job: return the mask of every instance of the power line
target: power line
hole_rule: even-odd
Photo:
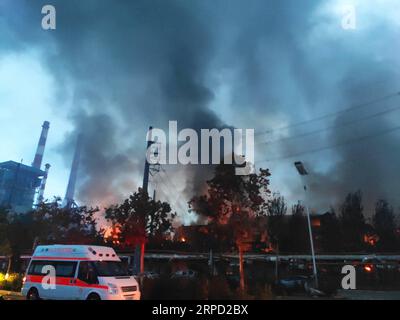
[[[352,125],[362,121],[368,120],[376,117],[380,116],[396,111],[400,109],[400,105],[396,107],[392,108],[382,111],[369,115],[353,120],[325,127],[321,129],[316,130],[300,134],[293,136],[285,137],[280,139],[269,141],[258,142],[257,144],[270,144],[274,143],[283,142],[299,138],[305,137],[323,132],[332,129],[344,127]]]
[[[172,189],[170,190],[178,190],[178,189],[175,184],[174,185],[169,177],[168,177],[166,172],[164,168],[159,164],[157,164],[157,166],[153,169],[154,173],[158,173],[156,176],[160,178],[161,183],[165,186],[167,190]],[[180,201],[179,195],[178,195],[173,203],[179,207],[179,209],[185,212],[187,211]],[[166,176],[169,187],[166,184],[161,174],[163,171]],[[167,200],[171,202],[171,198],[166,194],[168,193],[164,191],[162,192],[167,199]],[[154,175],[151,170],[149,170],[152,177],[153,176],[154,178]],[[171,188],[171,184],[173,184],[173,187]],[[152,144],[154,143],[153,141]]]
[[[279,157],[258,161],[256,162],[269,162],[286,159],[293,158],[302,155],[311,153],[315,153],[321,151],[331,149],[338,147],[347,145],[361,141],[366,140],[384,135],[400,130],[400,126],[398,126],[376,133],[377,134],[363,136],[355,139],[345,141],[337,144],[326,146],[319,148],[309,150],[302,152],[295,153],[281,157]]]
[[[348,112],[369,106],[370,105],[380,102],[382,102],[389,99],[400,95],[400,92],[397,91],[397,92],[386,95],[354,106],[334,112],[330,113],[314,118],[302,121],[273,129],[268,130],[254,134],[257,136],[278,131],[286,130],[290,128],[296,127],[309,123],[322,120],[327,118]]]

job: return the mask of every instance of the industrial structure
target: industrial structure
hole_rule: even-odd
[[[33,208],[34,200],[37,189],[41,187],[39,194],[43,196],[44,189],[48,172],[49,166],[46,165],[46,172],[41,170],[41,166],[44,153],[50,123],[46,120],[43,124],[41,134],[32,166],[25,165],[25,164],[13,161],[9,161],[0,163],[0,206],[8,208],[17,213],[25,213]]]
[[[48,177],[49,170],[51,166],[50,164],[46,164],[45,167],[45,173],[42,179],[38,194],[36,205],[40,205],[44,200],[44,193],[47,181],[47,177]]]
[[[65,196],[63,202],[63,207],[67,208],[71,208],[75,206],[77,206],[75,201],[74,198],[75,194],[76,182],[78,174],[79,164],[82,145],[82,134],[79,134],[78,138],[77,139],[75,151],[71,169],[67,188]]]
[[[50,124],[47,120],[43,123],[41,135],[39,140],[34,160],[32,164],[32,167],[39,169],[41,168],[42,161],[45,149]]]

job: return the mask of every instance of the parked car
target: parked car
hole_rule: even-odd
[[[274,287],[273,287],[277,294],[289,294],[302,292],[306,292],[307,286],[308,283],[312,280],[311,277],[305,276],[291,276],[289,277],[280,279],[275,283]]]
[[[159,278],[159,274],[153,271],[148,271],[144,272],[140,274],[139,273],[139,278],[151,279],[155,279]]]
[[[172,274],[171,278],[193,278],[197,276],[197,272],[196,272],[192,270],[179,270]]]
[[[363,258],[361,263],[360,266],[361,266],[364,273],[373,273],[377,271],[378,270],[382,270],[386,269],[386,267],[385,262],[380,259],[373,257],[366,257],[364,258]]]

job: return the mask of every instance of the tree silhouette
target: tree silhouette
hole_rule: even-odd
[[[335,252],[342,251],[343,245],[342,240],[342,236],[341,231],[342,233],[340,222],[333,208],[329,212],[325,213],[321,218],[321,224],[319,232],[320,236],[319,238],[320,242],[321,248],[324,252],[334,253]]]
[[[20,256],[23,251],[31,251],[37,244],[50,244],[54,243],[63,244],[69,244],[102,243],[102,236],[97,230],[94,215],[97,209],[89,209],[86,207],[79,207],[71,209],[61,208],[60,199],[56,198],[53,203],[42,203],[36,210],[23,214],[18,214],[10,212],[4,210],[0,210],[0,229],[2,230],[0,240],[3,243],[2,248],[9,248],[6,251],[10,256],[8,272],[20,272]]]
[[[343,234],[343,243],[344,249],[348,252],[355,252],[363,250],[365,247],[363,240],[366,225],[365,223],[365,219],[363,214],[362,197],[361,191],[358,191],[354,193],[349,193],[346,197],[344,202],[341,207],[341,213],[340,217]]]
[[[292,252],[306,253],[310,252],[310,243],[308,233],[308,228],[307,221],[305,213],[305,208],[300,202],[292,206],[292,214],[289,219],[288,226],[288,244],[290,245],[286,249]]]
[[[172,222],[176,215],[171,212],[171,208],[169,204],[165,202],[156,201],[149,197],[140,187],[139,190],[133,194],[121,204],[115,205],[110,207],[105,210],[105,218],[112,223],[113,232],[111,240],[123,247],[128,247],[132,248],[136,245],[141,245],[141,264],[140,271],[144,272],[144,262],[145,242],[163,238],[165,234],[172,232]]]
[[[100,244],[104,243],[102,235],[96,228],[96,221],[95,214],[100,210],[97,208],[90,208],[83,206],[72,208],[66,208],[61,206],[60,199],[56,199],[53,203],[41,203],[36,211],[31,212],[35,239],[40,243],[80,244]]]
[[[244,274],[243,255],[245,251],[249,249],[256,233],[259,232],[256,218],[267,214],[268,202],[267,198],[270,193],[268,188],[270,172],[261,168],[258,174],[251,174],[248,176],[240,176],[235,174],[235,166],[228,164],[221,164],[216,167],[214,177],[207,182],[208,189],[206,194],[193,198],[190,203],[193,210],[207,219],[211,230],[218,239],[220,243],[224,242],[230,245],[235,245],[239,252],[240,286],[244,290]]]
[[[372,220],[375,231],[379,238],[377,245],[377,250],[382,251],[393,251],[397,249],[396,242],[396,226],[394,212],[393,208],[389,204],[386,200],[378,200],[375,209],[375,213]]]
[[[0,245],[3,254],[9,255],[9,262],[7,270],[7,273],[21,272],[20,256],[24,249],[29,248],[32,244],[32,238],[29,226],[26,217],[23,215],[19,215],[10,212],[3,207],[0,211]]]
[[[269,240],[277,252],[279,250],[280,242],[282,241],[286,231],[285,220],[285,216],[287,212],[287,206],[284,197],[279,195],[275,195],[270,202],[268,208],[268,224],[267,226],[268,230]]]

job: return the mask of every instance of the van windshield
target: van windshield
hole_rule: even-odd
[[[128,270],[126,269],[124,264],[122,262],[116,261],[96,261],[94,263],[98,276],[102,277],[123,276],[129,276]]]

